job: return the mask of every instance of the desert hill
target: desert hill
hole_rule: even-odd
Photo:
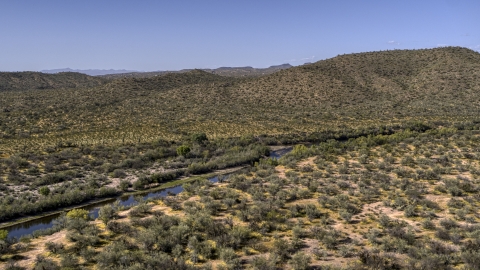
[[[0,72],[0,91],[14,91],[40,89],[40,90],[49,89],[81,88],[94,87],[99,86],[107,82],[105,78],[94,77],[83,74],[71,72],[63,72],[55,74],[47,74],[39,72]]]
[[[480,54],[465,48],[447,47],[432,49],[383,51],[343,55],[303,66],[288,68],[266,76],[240,78],[222,76],[199,70],[194,70],[182,73],[171,73],[149,78],[125,78],[114,80],[100,86],[67,91],[55,89],[39,91],[7,92],[1,93],[0,108],[9,113],[0,114],[3,137],[8,138],[42,138],[46,141],[61,133],[63,141],[69,136],[84,143],[105,142],[119,142],[129,138],[133,140],[150,140],[160,137],[173,138],[194,132],[206,132],[209,136],[218,137],[241,136],[247,134],[282,134],[296,132],[314,132],[328,129],[351,128],[384,125],[400,125],[414,120],[439,125],[446,123],[476,120],[480,112]]]
[[[271,75],[260,78],[254,82],[244,83],[238,87],[239,96],[246,97],[246,103],[253,103],[258,100],[270,106],[291,106],[311,112],[322,108],[333,113],[363,116],[381,117],[386,114],[390,117],[406,115],[419,116],[471,114],[478,109],[480,88],[480,54],[464,48],[440,48],[428,50],[403,50],[363,53],[339,56],[312,64],[281,71]]]

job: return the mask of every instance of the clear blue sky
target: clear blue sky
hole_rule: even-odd
[[[93,0],[2,0],[0,4],[0,71],[38,70],[70,67],[76,69],[129,69],[146,71],[159,70],[174,70],[186,68],[214,68],[222,66],[243,66],[264,67],[285,63],[296,65],[306,62],[312,62],[346,53],[394,49],[430,48],[440,46],[461,46],[480,51],[480,0],[380,0],[376,1],[362,0],[261,1],[241,0],[159,0],[155,1]]]

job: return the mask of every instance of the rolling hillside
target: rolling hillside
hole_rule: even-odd
[[[339,56],[307,65],[287,69],[265,76],[244,78],[224,77],[198,70],[168,74],[151,78],[124,78],[96,87],[67,90],[49,89],[41,91],[1,92],[0,109],[5,110],[0,115],[2,137],[17,145],[28,141],[42,144],[54,140],[72,140],[83,144],[100,143],[117,143],[127,141],[149,141],[160,137],[173,138],[196,132],[205,132],[212,137],[223,137],[266,134],[281,134],[349,128],[357,129],[368,126],[399,125],[413,121],[421,121],[436,125],[475,120],[480,112],[480,54],[464,48],[449,47],[445,48],[418,50],[402,50],[362,53]]]
[[[37,72],[0,72],[0,92],[5,91],[12,91],[35,90],[54,89],[77,88],[97,87],[107,82],[107,80],[103,78],[94,77],[83,74],[71,72],[65,72],[54,74],[48,74]]]

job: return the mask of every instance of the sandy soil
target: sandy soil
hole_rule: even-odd
[[[50,242],[67,244],[66,237],[66,230],[61,231],[48,236],[45,236],[34,239],[29,243],[29,248],[25,251],[18,254],[25,257],[24,259],[17,261],[18,265],[25,268],[30,269],[32,268],[35,262],[36,256],[39,255],[44,254],[48,252],[45,247],[45,243]]]

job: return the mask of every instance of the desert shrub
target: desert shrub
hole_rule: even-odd
[[[144,202],[142,203],[141,203],[130,210],[129,215],[131,217],[142,217],[149,213],[151,210],[152,206]]]
[[[175,179],[183,174],[183,171],[179,170],[176,171],[164,173],[159,173],[153,174],[151,175],[149,180],[147,181],[150,183],[162,183],[170,181]]]
[[[387,215],[383,214],[378,218],[378,220],[379,224],[384,228],[388,228],[392,225],[392,221]]]
[[[128,224],[123,222],[109,221],[107,224],[107,229],[117,234],[128,234],[132,231],[132,227]]]
[[[429,169],[430,170],[417,170],[417,178],[419,179],[432,180],[436,180],[440,179],[440,178],[439,174],[434,171]]]
[[[204,133],[193,133],[190,138],[192,142],[195,142],[199,144],[204,145],[207,141],[208,143],[208,138],[206,134]]]
[[[313,204],[306,204],[304,208],[305,213],[308,218],[308,219],[312,220],[318,218],[319,218],[324,214]]]
[[[435,228],[435,223],[430,219],[428,218],[424,220],[422,224],[423,228],[430,230],[436,229]]]
[[[3,254],[8,253],[6,252],[10,251],[11,246],[11,242],[10,241],[0,240],[0,255]]]
[[[312,250],[312,254],[314,255],[316,259],[321,260],[326,260],[328,256],[328,252],[325,250],[317,247]]]
[[[61,265],[62,269],[78,269],[78,266],[79,262],[78,258],[71,254],[63,254],[61,257]]]
[[[47,174],[35,182],[36,186],[50,185],[53,184],[64,182],[68,180],[72,180],[76,175],[74,171],[69,171],[67,172],[60,172],[52,174]]]
[[[291,150],[291,155],[295,156],[297,158],[304,158],[308,156],[309,152],[309,148],[302,144],[298,144],[300,145],[295,145],[292,151]]]
[[[119,188],[123,191],[127,191],[130,186],[131,186],[131,182],[127,180],[123,179],[125,180],[121,180],[119,184]]]
[[[37,255],[34,265],[34,270],[56,270],[61,268],[52,260],[41,255]]]
[[[97,192],[96,196],[100,198],[113,196],[118,194],[118,192],[115,188],[111,187],[101,187]]]
[[[55,254],[59,253],[64,250],[64,245],[60,243],[55,243],[50,241],[46,243],[45,242],[45,246],[47,250]]]
[[[86,262],[90,262],[90,263],[95,261],[95,257],[97,253],[94,248],[89,247],[81,250],[80,251],[80,256],[82,256]]]
[[[289,244],[288,240],[282,238],[278,238],[274,240],[273,245],[273,251],[279,258],[279,260],[283,261],[287,259],[290,253],[291,247],[290,242]]]
[[[112,173],[112,177],[117,178],[123,178],[127,176],[124,170],[122,169],[115,169]]]
[[[118,242],[113,242],[113,243],[105,247],[105,249],[96,256],[97,266],[102,269],[116,269],[120,268],[124,264],[131,264],[136,261],[140,261],[137,254],[128,251],[128,249],[124,243]]]
[[[347,223],[350,223],[353,216],[353,214],[345,210],[341,210],[339,214],[342,219]]]
[[[38,191],[41,195],[46,196],[48,196],[50,193],[50,189],[46,186],[42,186],[44,187],[40,187]]]
[[[435,202],[427,199],[422,199],[418,201],[419,204],[425,207],[436,210],[440,210],[441,209],[439,205]]]
[[[117,209],[116,205],[110,204],[103,206],[99,209],[98,215],[98,219],[99,219],[105,224],[106,224],[111,220],[115,218],[116,218],[118,209]]]
[[[447,241],[449,241],[451,239],[450,232],[447,230],[442,228],[438,228],[436,232],[435,231],[435,236],[440,239]]]
[[[240,260],[239,260],[237,255],[233,249],[229,248],[224,248],[220,250],[220,259],[224,261],[230,269],[231,268],[235,268],[239,267],[240,263]]]
[[[468,265],[469,269],[476,270],[480,269],[480,252],[478,251],[466,251],[461,253],[461,257],[466,264]]]
[[[448,201],[447,206],[453,208],[460,209],[464,207],[465,207],[466,203],[462,200],[460,199],[452,198]]]
[[[436,254],[443,255],[448,255],[453,253],[456,251],[455,247],[449,245],[443,242],[436,240],[430,240],[428,243],[428,247],[431,252]]]
[[[177,155],[182,156],[186,156],[191,150],[189,146],[185,145],[180,145],[182,146],[177,147],[176,151],[177,153]]]
[[[313,170],[314,170],[312,166],[307,164],[307,165],[302,166],[300,169],[300,171],[305,172],[313,172]]]
[[[338,235],[329,233],[323,237],[321,241],[325,246],[328,249],[335,249],[338,243]]]
[[[338,253],[341,257],[346,258],[351,257],[355,255],[355,249],[350,245],[343,245],[338,248]]]
[[[415,217],[417,215],[416,211],[416,207],[414,205],[410,205],[405,208],[404,213],[405,217]]]
[[[444,228],[448,230],[454,228],[458,227],[458,223],[455,221],[454,220],[445,218],[445,219],[440,220],[440,225],[444,227]]]
[[[136,159],[127,159],[123,160],[119,166],[120,168],[133,169],[140,169],[144,168],[148,166],[148,163],[143,160],[139,158],[134,158]],[[117,168],[114,167],[110,167],[112,168],[106,171],[113,171]]]
[[[22,267],[17,264],[18,263],[12,260],[11,260],[9,261],[5,264],[5,270],[26,270],[26,268]]]
[[[2,241],[6,240],[8,235],[8,231],[6,230],[0,230],[0,241]]]
[[[81,209],[74,209],[68,212],[67,211],[66,217],[72,219],[82,219],[87,220],[89,217],[89,213],[87,210]]]
[[[463,192],[459,187],[455,186],[451,186],[447,188],[448,192],[453,196],[463,196],[464,193]]]
[[[307,254],[303,252],[299,252],[295,254],[294,254],[289,262],[289,263],[294,270],[305,270],[309,268],[311,261],[311,257]]]
[[[388,254],[376,253],[374,253],[368,250],[364,249],[364,250],[360,251],[358,255],[361,262],[363,264],[369,268],[370,269],[401,269],[401,266],[397,259],[393,256]]]
[[[255,256],[252,260],[251,265],[254,270],[275,270],[277,269],[276,265],[277,261],[276,263],[277,258],[273,255],[274,256],[270,255],[269,257],[263,256]]]
[[[69,230],[81,231],[88,226],[88,221],[82,217],[80,218],[67,218],[66,227]]]

